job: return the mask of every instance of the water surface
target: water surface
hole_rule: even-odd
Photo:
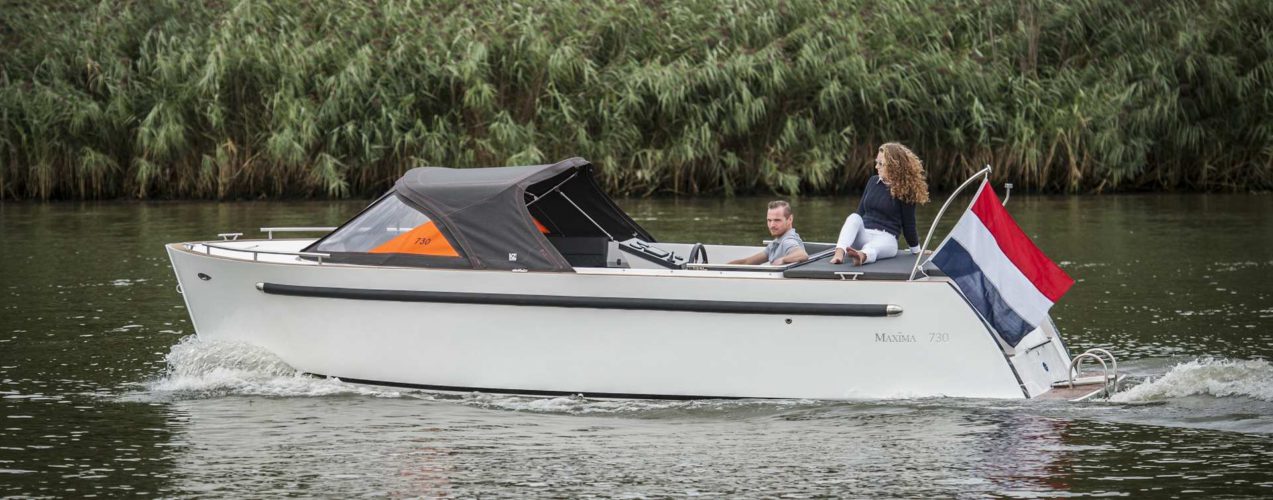
[[[1020,223],[1079,283],[1052,311],[1071,348],[1109,347],[1137,385],[1108,401],[1078,404],[950,399],[836,402],[804,401],[625,401],[442,394],[361,386],[300,376],[268,353],[244,345],[203,342],[194,337],[161,245],[263,226],[338,225],[366,202],[0,204],[0,446],[0,496],[303,496],[614,497],[719,496],[814,497],[1182,495],[1265,496],[1273,494],[1273,303],[1273,195],[1130,195],[1091,197],[1014,197],[1008,206]],[[748,244],[764,238],[764,198],[621,200],[619,204],[662,240]],[[830,241],[856,198],[795,199],[796,226],[808,241]],[[932,205],[921,210],[921,221],[936,214]]]

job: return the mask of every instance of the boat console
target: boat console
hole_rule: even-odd
[[[617,244],[618,248],[628,255],[653,263],[658,266],[669,269],[683,269],[688,260],[679,256],[674,252],[657,247],[649,243],[639,239],[634,238]]]
[[[623,241],[614,241],[604,237],[573,237],[547,236],[548,240],[573,267],[606,268],[643,268],[684,269],[691,260],[684,256],[685,251],[680,244],[670,244],[671,248],[636,238]],[[701,244],[693,248],[702,248]]]
[[[570,237],[548,236],[549,241],[573,267],[623,267],[621,262],[617,262],[610,257],[609,247],[611,242],[605,237],[588,236],[584,237]]]
[[[573,267],[616,268],[634,268],[633,259],[639,259],[635,267],[653,267],[669,269],[684,269],[688,259],[678,255],[675,251],[662,248],[646,241],[635,238],[620,242],[611,240],[605,237],[570,237],[548,236],[548,240]]]

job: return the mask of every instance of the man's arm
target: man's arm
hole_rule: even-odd
[[[727,263],[734,264],[757,265],[765,263],[767,260],[767,254],[763,251],[742,259],[736,259]]]
[[[802,246],[797,245],[793,248],[785,255],[774,260],[771,264],[778,265],[782,265],[801,262],[807,260],[809,256]]]

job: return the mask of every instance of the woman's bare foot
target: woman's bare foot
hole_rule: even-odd
[[[854,266],[859,266],[863,265],[867,257],[865,253],[850,247],[845,249],[845,250],[848,255],[852,260]]]
[[[839,264],[845,262],[845,250],[839,247],[835,248],[833,257],[829,260],[830,264]]]

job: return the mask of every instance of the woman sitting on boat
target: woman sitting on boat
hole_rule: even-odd
[[[848,216],[841,230],[831,264],[844,263],[846,255],[858,266],[897,256],[899,232],[906,238],[911,254],[919,251],[915,214],[916,206],[930,201],[922,163],[912,151],[900,143],[891,142],[880,146],[875,162],[877,174],[869,179],[857,211]]]

